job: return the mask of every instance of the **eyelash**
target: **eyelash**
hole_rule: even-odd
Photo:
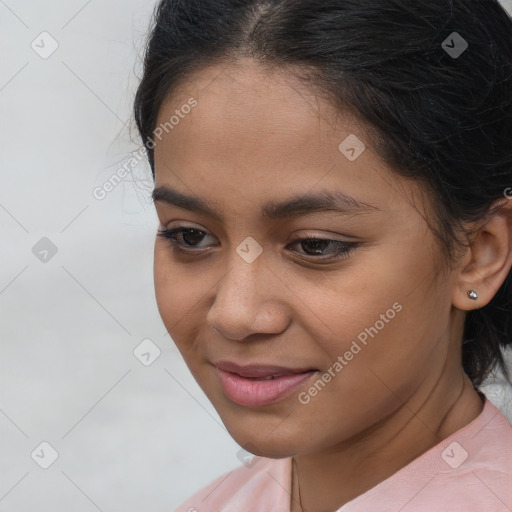
[[[346,258],[360,245],[360,243],[326,239],[313,236],[304,236],[293,241],[287,246],[295,245],[310,241],[316,241],[328,243],[337,244],[339,248],[335,251],[333,256],[323,257],[323,255],[317,256],[310,254],[298,253],[316,260],[334,260]],[[192,249],[184,249],[182,244],[177,241],[177,236],[184,233],[192,231],[196,231],[201,234],[208,235],[205,232],[195,228],[178,227],[173,229],[159,229],[157,235],[167,240],[170,244],[172,249],[183,254],[194,256],[201,252],[203,253],[206,251],[199,251]]]

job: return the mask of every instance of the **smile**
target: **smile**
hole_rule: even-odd
[[[283,367],[258,365],[246,366],[240,366],[230,362],[220,362],[215,365],[217,374],[224,391],[228,398],[237,404],[249,407],[260,407],[274,403],[287,397],[305,382],[318,373],[317,369],[292,369]]]

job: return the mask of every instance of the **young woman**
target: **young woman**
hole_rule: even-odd
[[[500,365],[507,376],[501,350],[512,341],[512,21],[496,0],[163,0],[158,5],[145,57],[144,73],[134,102],[137,125],[147,149],[155,183],[153,195],[160,224],[155,247],[154,273],[157,302],[162,319],[193,375],[218,412],[234,439],[256,458],[211,483],[178,508],[178,512],[395,512],[512,511],[512,426],[478,388],[490,371]]]

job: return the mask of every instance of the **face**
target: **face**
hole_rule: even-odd
[[[425,219],[432,215],[422,187],[395,174],[376,154],[364,135],[364,126],[347,113],[336,115],[332,107],[296,81],[263,70],[249,60],[223,70],[214,66],[199,72],[161,106],[158,127],[174,117],[172,129],[165,129],[155,148],[155,203],[160,226],[172,238],[156,237],[154,267],[156,298],[161,317],[187,365],[236,441],[257,454],[277,458],[324,449],[364,432],[438,377],[451,353],[449,349],[453,341],[449,274],[439,279],[441,250]],[[356,135],[367,147],[362,153],[351,139],[342,144],[349,135]],[[329,194],[338,201],[325,202]]]

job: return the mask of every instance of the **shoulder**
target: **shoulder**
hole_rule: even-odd
[[[361,510],[378,510],[385,504],[385,510],[401,510],[401,512],[483,512],[510,512],[512,508],[512,427],[508,420],[498,408],[486,398],[483,411],[476,419],[419,457],[390,477],[342,507],[336,512],[357,512]]]
[[[461,437],[465,442],[468,447],[467,460],[467,468],[484,470],[512,474],[512,426],[506,416],[486,397],[484,409],[479,417],[464,429],[460,431]]]
[[[461,495],[470,496],[473,502],[471,510],[507,511],[512,509],[512,426],[507,418],[487,397],[484,410],[478,419],[469,425],[467,434],[460,443],[461,448],[455,445],[456,450],[462,451],[462,455],[464,459],[456,470],[452,472],[454,480],[460,482],[458,488]]]
[[[291,465],[290,459],[271,459],[260,457],[254,457],[250,462],[220,476],[188,499],[177,508],[174,512],[209,512],[214,510],[220,512],[234,512],[251,510],[251,512],[267,512],[271,510],[278,512],[289,512]]]
[[[442,442],[432,454],[437,456],[438,461],[437,470],[425,494],[441,498],[442,505],[449,511],[475,512],[483,510],[491,512],[512,510],[512,427],[508,420],[498,408],[486,397],[484,409],[478,418]]]

